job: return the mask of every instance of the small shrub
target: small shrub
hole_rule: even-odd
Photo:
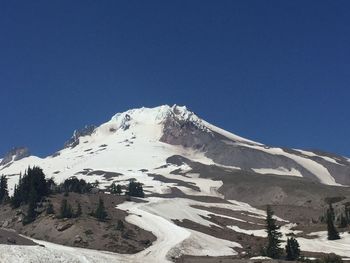
[[[343,262],[341,257],[333,253],[332,253],[330,254],[329,254],[323,257],[321,260],[322,263],[341,263]]]
[[[46,208],[46,213],[47,215],[54,214],[55,214],[54,208],[51,202],[48,204],[47,210]]]
[[[122,220],[118,220],[116,227],[116,230],[123,231],[125,226],[124,225],[123,221]]]
[[[99,202],[97,209],[91,214],[100,221],[104,221],[106,220],[108,215],[107,214],[106,210],[105,209],[103,200],[100,197]]]
[[[73,213],[71,205],[69,204],[68,203],[66,199],[63,199],[61,204],[60,213],[60,218],[71,218],[73,217]]]

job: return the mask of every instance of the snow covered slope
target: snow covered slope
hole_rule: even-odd
[[[83,131],[76,131],[70,141],[65,144],[66,147],[55,154],[44,159],[33,156],[18,159],[7,155],[6,162],[0,163],[0,173],[9,176],[11,188],[17,180],[19,173],[24,171],[29,165],[37,165],[43,168],[46,173],[55,177],[56,181],[61,181],[68,177],[75,175],[85,178],[88,172],[91,180],[102,179],[92,171],[118,172],[132,177],[142,173],[141,169],[151,170],[164,165],[167,158],[173,155],[181,155],[193,160],[208,164],[216,164],[263,174],[277,174],[283,176],[297,176],[331,185],[350,185],[350,164],[346,158],[337,156],[290,149],[274,148],[243,138],[216,127],[201,119],[185,107],[164,105],[159,107],[134,109],[114,115],[111,120],[97,127],[93,126],[86,127]],[[154,191],[161,191],[160,186],[154,186]]]
[[[90,182],[99,181],[102,188],[114,182],[126,185],[132,177],[144,184],[146,195],[145,203],[126,202],[117,207],[128,212],[127,221],[150,231],[158,238],[152,246],[136,255],[122,256],[105,254],[101,255],[107,262],[111,257],[122,262],[138,262],[142,259],[155,262],[166,262],[169,258],[183,254],[200,255],[236,255],[241,244],[209,235],[175,223],[173,221],[186,222],[194,222],[201,227],[209,228],[214,226],[218,229],[227,227],[241,233],[246,231],[233,224],[226,226],[216,224],[209,220],[212,215],[234,222],[249,223],[252,218],[262,218],[265,213],[246,204],[231,200],[223,200],[223,194],[218,190],[225,184],[218,176],[214,179],[209,177],[206,170],[197,173],[186,163],[178,160],[170,162],[171,157],[179,156],[204,165],[208,169],[214,166],[229,172],[245,172],[267,178],[272,174],[285,178],[296,178],[307,181],[313,180],[326,185],[350,185],[350,164],[347,158],[324,153],[272,147],[240,137],[206,122],[185,107],[164,105],[159,107],[135,109],[116,114],[107,122],[99,126],[88,126],[80,131],[75,131],[73,137],[66,143],[64,148],[53,155],[45,158],[22,155],[20,159],[15,153],[9,153],[0,164],[0,173],[8,176],[10,193],[18,181],[20,175],[29,166],[39,165],[48,177],[53,177],[57,184],[74,175]],[[72,251],[68,248],[48,244],[49,249],[66,260],[61,251],[78,252],[76,263],[80,258],[90,262],[98,262],[99,252],[88,252],[81,250]],[[243,220],[217,212],[207,212],[209,208],[227,209],[247,214],[247,219]],[[175,187],[185,196],[168,197]],[[49,254],[51,253],[38,247],[38,253]],[[260,233],[264,231],[260,228],[250,233]],[[26,248],[21,248],[22,253],[29,253]],[[195,198],[205,198],[202,203]],[[286,231],[291,230],[288,224]]]

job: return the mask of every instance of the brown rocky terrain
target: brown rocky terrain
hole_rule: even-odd
[[[22,207],[18,209],[13,209],[8,205],[0,206],[0,221],[3,227],[9,229],[13,229],[19,233],[32,238],[51,242],[69,246],[74,246],[120,253],[135,253],[142,250],[151,245],[156,238],[153,234],[142,229],[125,221],[126,212],[115,208],[115,206],[125,201],[125,196],[110,195],[101,193],[97,194],[83,194],[69,193],[69,195],[57,194],[51,196],[46,200],[50,200],[54,208],[55,214],[47,215],[46,212],[47,202],[43,202],[41,208],[37,210],[40,213],[35,221],[27,225],[22,224],[24,214],[26,211],[26,207]],[[62,199],[67,199],[68,203],[72,205],[75,210],[79,201],[82,208],[82,215],[77,218],[58,218]],[[101,222],[89,214],[96,209],[99,198],[103,198],[108,217],[105,222]],[[25,241],[17,243],[21,245]],[[35,244],[29,242],[28,245]]]

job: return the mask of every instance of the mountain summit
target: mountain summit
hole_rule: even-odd
[[[185,107],[164,105],[159,107],[133,109],[115,115],[108,121],[98,126],[87,126],[80,130],[76,130],[70,140],[66,142],[64,148],[52,155],[44,158],[29,155],[27,149],[17,148],[11,151],[0,162],[0,173],[8,178],[9,194],[13,194],[20,177],[31,166],[39,166],[48,178],[59,184],[63,182],[93,182],[95,192],[68,194],[70,202],[81,202],[83,209],[82,218],[75,218],[67,221],[41,213],[33,223],[23,228],[18,213],[11,210],[15,215],[3,225],[17,226],[19,230],[37,238],[71,246],[82,246],[95,249],[126,252],[125,247],[132,248],[136,254],[107,254],[76,250],[69,254],[67,249],[60,250],[54,245],[55,250],[44,249],[40,253],[48,253],[47,258],[69,258],[65,262],[81,262],[79,258],[86,258],[81,253],[91,258],[91,262],[171,262],[184,255],[211,257],[237,255],[241,251],[257,255],[261,252],[261,243],[267,234],[263,228],[265,213],[257,208],[272,204],[278,208],[284,239],[291,234],[295,236],[303,232],[303,236],[297,236],[303,251],[320,252],[334,252],[335,246],[330,243],[324,243],[324,234],[319,238],[314,238],[316,229],[322,229],[322,222],[318,222],[330,202],[337,202],[336,213],[339,219],[347,207],[350,194],[350,163],[347,158],[331,154],[294,149],[273,147],[246,139],[210,124]],[[91,208],[101,197],[107,202],[106,209],[120,221],[110,220],[111,228],[98,223],[104,233],[100,240],[97,233],[91,234],[92,225],[97,226],[91,215]],[[119,193],[126,192],[134,182],[143,188],[145,198],[137,200],[105,192],[119,185]],[[343,233],[344,239],[336,252],[344,256],[348,256],[348,234]],[[60,210],[57,200],[67,198],[60,192],[53,192],[49,199],[55,203],[55,211]],[[29,249],[26,253],[36,259],[36,253]],[[120,230],[125,224],[131,232]],[[316,222],[318,226],[310,228],[310,222]],[[113,237],[106,243],[106,236]]]
[[[164,105],[153,108],[143,108],[129,110],[115,115],[107,122],[99,126],[87,126],[81,130],[75,131],[73,137],[66,143],[64,148],[53,156],[42,159],[34,156],[19,155],[21,158],[4,158],[0,167],[1,172],[5,174],[18,174],[29,165],[38,165],[51,172],[57,172],[63,179],[92,166],[100,167],[106,165],[110,168],[116,168],[153,169],[152,165],[164,165],[166,159],[174,155],[180,155],[195,161],[225,166],[244,171],[261,174],[274,174],[284,176],[302,177],[309,180],[331,185],[350,185],[350,163],[347,158],[331,154],[292,149],[272,147],[243,138],[215,126],[203,120],[184,106],[173,105],[173,106]],[[64,159],[65,166],[61,167]],[[134,160],[136,155],[138,161]]]

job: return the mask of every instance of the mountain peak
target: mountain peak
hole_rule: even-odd
[[[170,117],[175,118],[182,121],[199,121],[199,118],[185,106],[179,106],[175,104],[173,106],[163,105],[151,108],[144,107],[140,108],[132,109],[121,113],[117,113],[117,114],[113,116],[110,122],[117,123],[117,129],[121,128],[121,129],[125,130],[130,127],[131,123],[156,124],[160,124],[165,122]]]
[[[30,153],[28,148],[26,147],[15,147],[13,148],[5,154],[4,158],[1,160],[0,165],[5,165],[13,161],[17,161],[26,157],[30,156]]]
[[[72,137],[64,144],[64,148],[68,148],[70,147],[74,148],[75,146],[79,144],[79,139],[80,137],[90,135],[95,131],[96,127],[95,125],[86,125],[85,127],[81,129],[75,130]]]

